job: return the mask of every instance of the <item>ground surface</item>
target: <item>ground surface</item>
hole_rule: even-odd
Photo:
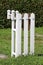
[[[6,58],[2,59],[4,58],[0,58],[0,65],[43,65],[43,27],[38,27],[40,28],[36,28],[35,33],[35,54],[36,55],[32,56],[29,55],[25,57],[23,56],[16,58],[15,57],[11,58],[10,55],[11,51],[10,53],[11,49],[11,45],[10,47],[11,43],[11,30],[9,29],[0,29],[0,54],[3,54],[4,54]],[[3,55],[2,56],[5,57]],[[22,43],[23,43],[23,42],[22,41]],[[1,56],[1,55],[0,55],[0,56]]]
[[[0,54],[0,58],[2,59],[6,59],[8,57],[6,55],[2,54]]]

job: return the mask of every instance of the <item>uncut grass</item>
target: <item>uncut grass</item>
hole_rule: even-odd
[[[13,57],[12,58],[10,57],[10,53],[11,53],[11,29],[0,29],[0,54],[4,53],[3,54],[6,54],[8,57],[7,59],[0,59],[0,65],[43,65],[43,56],[38,56],[38,54],[43,54],[43,38],[42,37],[39,38],[39,37],[37,37],[35,36],[35,55],[33,56],[33,55],[28,55],[28,56],[20,56],[20,57],[17,57],[17,58]],[[36,28],[36,32],[37,34],[43,35],[42,33],[43,33],[43,27],[40,28]],[[28,36],[30,40],[30,36]],[[29,45],[30,45],[30,42]],[[30,34],[28,33],[28,34]],[[41,30],[41,31],[40,30]],[[39,31],[40,31],[40,32]],[[23,42],[22,42],[23,43]],[[23,44],[22,44],[23,45]],[[29,47],[30,47],[30,46]],[[30,48],[29,49],[30,49]]]

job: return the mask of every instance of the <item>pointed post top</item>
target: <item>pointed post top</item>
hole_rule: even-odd
[[[11,17],[11,11],[9,10],[7,10],[7,19],[10,19]]]
[[[25,13],[23,19],[28,19],[28,13]]]
[[[16,9],[16,13],[19,13],[18,9],[17,11]]]
[[[15,13],[15,10],[10,11],[13,13]]]
[[[33,13],[31,13],[31,19],[35,19],[35,14]]]
[[[7,10],[7,12],[12,12],[9,10]]]

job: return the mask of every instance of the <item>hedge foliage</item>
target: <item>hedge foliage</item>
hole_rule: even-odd
[[[37,27],[42,26],[43,26],[43,0],[0,0],[0,27],[2,28],[6,28],[11,27],[11,23],[9,19],[8,21],[6,15],[7,17],[7,10],[9,9],[13,10],[11,9],[18,10],[22,13],[26,12],[31,13],[31,12],[35,13],[36,17],[36,25]]]

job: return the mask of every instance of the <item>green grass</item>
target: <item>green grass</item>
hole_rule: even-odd
[[[37,27],[35,31],[38,35],[39,34],[43,35],[43,27],[39,27],[38,28]]]
[[[0,65],[43,65],[43,56],[38,56],[38,54],[43,54],[43,37],[39,37],[35,36],[35,55],[34,56],[30,55],[26,56],[21,56],[17,58],[13,57],[12,59],[10,55],[11,51],[11,29],[0,29],[0,54],[5,54],[9,57],[6,59],[0,59]],[[35,34],[43,35],[43,27],[40,27],[38,28],[35,29]],[[23,42],[22,41],[22,43],[23,43]],[[30,44],[29,43],[29,45],[30,45]]]

